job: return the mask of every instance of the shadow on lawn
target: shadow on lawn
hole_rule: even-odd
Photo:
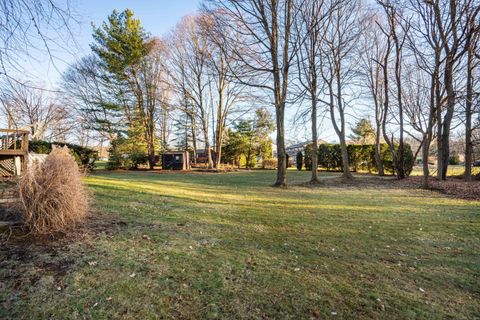
[[[65,288],[64,278],[66,274],[78,267],[83,267],[86,263],[89,256],[95,255],[94,240],[101,236],[113,237],[131,228],[139,230],[156,228],[157,225],[144,224],[140,223],[136,224],[128,223],[112,214],[91,213],[85,221],[66,233],[61,233],[40,236],[31,234],[21,226],[14,226],[0,228],[0,288],[9,294],[6,296],[0,295],[0,308],[8,309],[9,298],[28,293],[32,286],[49,288],[53,286],[60,291]]]

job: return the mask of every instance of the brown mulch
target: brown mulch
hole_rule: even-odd
[[[431,177],[429,180],[429,189],[437,191],[450,197],[469,200],[480,200],[480,180],[476,179],[472,181],[466,181],[461,177],[452,177],[445,180],[438,180],[437,178]],[[423,177],[410,177],[403,180],[398,180],[394,182],[398,185],[407,188],[423,188]]]
[[[381,189],[389,188],[392,189],[423,189],[423,177],[419,176],[411,177],[401,180],[399,180],[392,176],[387,176],[381,177],[376,175],[366,174],[361,175],[357,175],[351,180],[345,180],[340,177],[324,178],[320,178],[320,183],[312,185],[308,182],[297,184],[297,186],[312,188],[328,188],[332,187],[337,188]],[[480,179],[477,178],[470,182],[466,181],[461,177],[450,177],[445,181],[432,177],[429,180],[429,189],[433,191],[439,192],[449,197],[470,200],[480,200]]]

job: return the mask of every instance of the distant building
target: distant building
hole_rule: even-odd
[[[207,150],[205,149],[197,149],[196,152],[196,163],[200,164],[204,164],[208,163],[208,157]],[[217,161],[216,160],[216,152],[212,149],[210,149],[211,155],[213,162]]]
[[[190,159],[188,151],[171,151],[161,154],[162,162],[162,170],[190,170]]]
[[[97,151],[98,156],[98,160],[105,161],[107,161],[109,157],[109,146],[95,146],[90,148],[94,149],[93,150]]]
[[[305,141],[303,142],[297,143],[286,147],[286,152],[291,160],[292,160],[293,164],[296,164],[296,156],[298,152],[302,152],[303,155],[305,155],[305,149],[308,145],[312,143],[312,141]],[[326,144],[327,142],[321,139],[317,140],[317,141],[319,145],[322,144]]]

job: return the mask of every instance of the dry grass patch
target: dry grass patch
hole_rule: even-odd
[[[18,179],[17,188],[19,202],[16,206],[24,224],[32,233],[39,234],[51,234],[59,232],[64,232],[74,226],[86,216],[88,209],[88,199],[87,192],[81,180],[82,175],[74,158],[66,147],[64,148],[54,148],[44,162],[34,162],[29,164],[28,168],[22,176]]]

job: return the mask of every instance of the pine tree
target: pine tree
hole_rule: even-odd
[[[373,144],[375,141],[375,131],[372,124],[370,120],[363,118],[358,122],[354,128],[352,128],[352,135],[350,135],[350,139],[354,142],[360,144]]]

